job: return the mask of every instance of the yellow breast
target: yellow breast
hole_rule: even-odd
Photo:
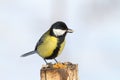
[[[57,46],[57,38],[56,38],[52,36],[48,36],[44,39],[43,43],[38,46],[37,49],[39,55],[44,58],[47,57],[49,57],[51,54],[52,56],[52,54],[54,50]]]

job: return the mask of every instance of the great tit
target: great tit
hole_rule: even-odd
[[[29,52],[22,55],[21,56],[21,57],[25,57],[29,55],[31,55],[37,53],[38,53],[38,55],[42,57],[47,64],[46,58],[47,59],[54,59],[57,63],[57,60],[55,59],[62,51],[65,45],[65,37],[67,33],[72,33],[73,31],[72,29],[68,29],[67,25],[63,22],[61,21],[57,21],[59,22],[54,23],[47,32],[45,32],[37,43],[35,48],[34,50]]]

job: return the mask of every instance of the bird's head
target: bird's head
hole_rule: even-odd
[[[65,33],[72,33],[74,31],[71,29],[69,29],[65,23],[61,21],[59,21],[55,23],[51,26],[50,31],[53,35],[58,36],[62,36],[67,34]]]

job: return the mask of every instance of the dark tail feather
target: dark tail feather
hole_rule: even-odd
[[[33,51],[26,53],[22,55],[21,56],[21,57],[25,57],[36,53],[36,51]]]

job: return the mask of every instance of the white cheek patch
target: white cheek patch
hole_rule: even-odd
[[[56,36],[60,36],[64,34],[66,31],[67,30],[57,29],[53,29],[53,31]]]

